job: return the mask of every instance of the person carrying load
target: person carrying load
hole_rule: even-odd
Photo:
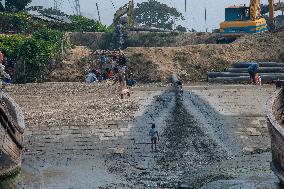
[[[257,73],[259,68],[259,64],[257,63],[253,63],[251,64],[250,64],[248,68],[248,72],[250,76],[250,78],[253,83],[254,84],[258,84],[259,79],[259,75]]]
[[[124,93],[125,94],[129,95],[127,96],[130,97],[130,92],[128,88],[127,87],[126,81],[126,77],[124,72],[120,72],[116,74],[116,78],[113,84],[113,85],[117,82],[119,82],[119,91],[121,99],[125,98],[124,97]]]

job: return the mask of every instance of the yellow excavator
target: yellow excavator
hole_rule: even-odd
[[[277,3],[271,2],[271,5],[273,4],[273,6],[266,5],[261,5],[261,14],[264,15],[270,12],[268,20],[268,25],[271,29],[278,28],[282,27],[281,23],[279,23],[284,21],[282,16],[275,17],[274,14],[275,11],[280,11],[284,12],[284,2],[280,2],[280,0]],[[281,21],[280,22],[276,22],[279,21]],[[278,18],[280,19],[277,19]]]
[[[129,28],[133,28],[134,26],[134,4],[133,0],[129,0],[128,4],[126,4],[118,9],[115,13],[114,16],[113,22],[111,26],[115,26],[114,27],[118,25],[121,21],[122,17],[127,14],[127,24]]]
[[[250,0],[250,4],[249,7],[243,6],[232,6],[225,9],[225,21],[220,24],[220,33],[223,34],[234,34],[239,35],[237,34],[252,33],[259,33],[267,31],[275,26],[274,25],[274,15],[275,7],[278,7],[274,2],[274,0],[268,0],[269,4],[269,15],[268,24],[266,20],[266,19],[262,17],[261,11],[260,0]],[[283,4],[279,6],[283,8]]]

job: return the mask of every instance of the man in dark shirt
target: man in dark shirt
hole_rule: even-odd
[[[256,78],[255,77],[259,68],[259,65],[256,63],[251,63],[253,64],[249,65],[248,70],[248,74],[249,72],[250,77],[254,84],[256,84]]]

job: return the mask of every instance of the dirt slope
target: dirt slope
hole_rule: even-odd
[[[57,65],[51,73],[50,78],[51,76],[51,81],[68,81],[66,82],[72,81],[76,82],[77,81],[83,81],[85,75],[89,69],[91,64],[92,64],[91,57],[91,50],[86,47],[82,46],[75,46],[75,48],[71,49],[66,56],[66,57],[62,62],[62,63]]]
[[[143,71],[139,73],[137,72],[139,79],[144,79],[139,75],[142,74],[147,73],[149,77],[148,80],[158,81],[160,80],[165,81],[171,73],[176,72],[185,80],[198,80],[204,76],[207,71],[218,71],[222,70],[230,64],[237,61],[280,61],[280,55],[284,53],[284,32],[281,32],[273,34],[269,33],[246,36],[231,44],[220,45],[214,44],[207,44],[193,45],[181,47],[175,47],[143,48],[139,47],[133,48],[128,48],[126,52],[130,60],[130,65],[134,70],[138,67],[143,67],[145,64]]]
[[[267,33],[245,36],[230,44],[221,45],[213,44],[202,44],[177,47],[133,47],[127,48],[125,52],[128,58],[128,64],[138,81],[148,82],[167,81],[171,73],[177,73],[184,81],[196,81],[205,77],[207,71],[222,71],[231,64],[238,61],[283,61],[284,49],[284,32],[278,32],[276,33]],[[51,81],[84,81],[84,75],[93,67],[96,60],[90,49],[83,46],[77,46],[70,51],[66,59],[59,65],[55,68],[51,75]]]

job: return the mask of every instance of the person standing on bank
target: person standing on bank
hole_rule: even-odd
[[[157,141],[159,141],[159,135],[157,129],[156,131],[156,127],[154,123],[153,123],[149,132],[149,136],[151,137],[151,147],[152,151],[154,146],[155,146],[155,150],[157,150]]]

